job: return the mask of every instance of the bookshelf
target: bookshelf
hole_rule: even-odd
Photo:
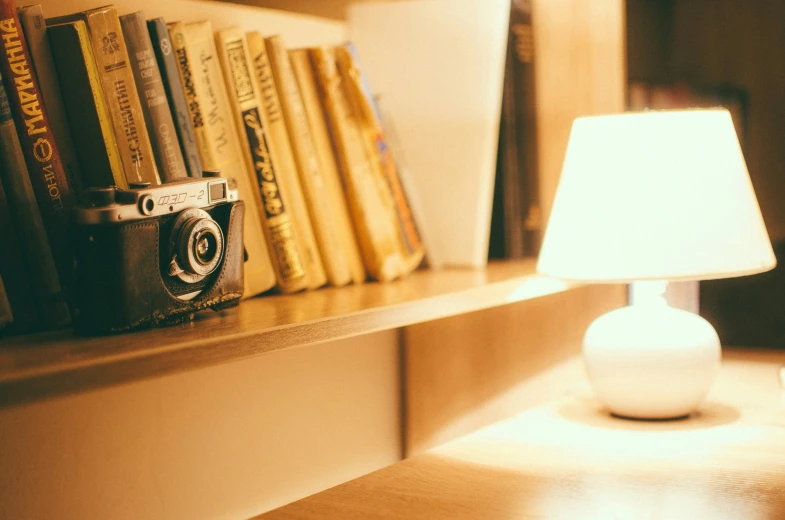
[[[191,323],[119,335],[87,338],[74,336],[70,329],[4,339],[0,351],[0,407],[37,399],[125,383],[139,379],[164,376],[173,372],[233,361],[269,352],[347,338],[470,313],[570,290],[577,287],[536,275],[534,260],[491,263],[486,270],[456,269],[417,272],[402,280],[386,284],[374,283],[313,291],[301,294],[263,297],[246,300],[238,308],[225,311],[199,313]]]
[[[12,517],[57,517],[66,509],[75,517],[153,518],[158,517],[249,517],[397,461],[404,455],[478,427],[534,403],[533,393],[524,400],[508,392],[512,387],[576,353],[586,320],[626,301],[623,287],[568,287],[535,276],[533,260],[493,264],[482,270],[452,268],[420,271],[401,281],[251,299],[230,312],[200,314],[194,323],[112,337],[76,339],[66,331],[2,340],[0,353],[0,482],[8,482],[9,497],[0,510]],[[541,163],[541,199],[549,211],[572,121],[576,116],[624,110],[624,1],[539,0],[534,3],[539,103],[537,118]],[[144,9],[146,16],[189,21],[210,18],[217,29],[236,24],[268,34],[280,33],[290,47],[338,43],[351,35],[345,0],[281,2],[258,0],[251,6],[207,0],[116,0],[120,14]],[[91,0],[40,0],[47,15],[57,16],[97,5]],[[418,409],[408,405],[415,400],[429,405]],[[432,420],[438,408],[451,412]],[[477,363],[478,354],[494,363]],[[456,429],[454,419],[465,419]]]

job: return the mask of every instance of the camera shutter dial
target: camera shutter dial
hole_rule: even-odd
[[[102,207],[109,206],[115,202],[115,187],[104,187],[102,188],[88,188],[85,192],[86,200],[87,204],[93,207]]]

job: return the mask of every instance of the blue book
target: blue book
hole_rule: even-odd
[[[202,168],[195,134],[188,109],[184,91],[179,74],[167,26],[163,18],[148,20],[147,25],[161,76],[168,100],[187,171],[190,177],[202,177]]]

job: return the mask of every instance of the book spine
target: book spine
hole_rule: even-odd
[[[67,120],[83,175],[83,183],[85,187],[104,187],[115,186],[127,189],[128,183],[124,173],[116,138],[100,82],[99,75],[85,23],[79,20],[51,26],[47,32],[51,43],[52,54],[56,69],[65,110],[68,116]]]
[[[161,183],[155,163],[149,135],[145,126],[141,103],[136,88],[127,48],[116,9],[112,6],[108,6],[88,11],[84,15],[88,28],[103,90],[111,117],[125,174],[129,183],[150,183],[153,187]]]
[[[196,137],[186,102],[184,90],[181,82],[173,47],[166,24],[163,18],[157,18],[147,22],[148,29],[158,64],[159,70],[171,112],[187,173],[191,177],[202,177],[202,169]]]
[[[521,205],[521,196],[526,189],[525,180],[519,175],[519,160],[516,135],[516,105],[518,101],[515,95],[514,72],[514,41],[509,39],[507,52],[503,88],[496,177],[494,189],[494,204],[491,228],[491,245],[496,258],[521,258],[525,256],[523,221],[523,213]]]
[[[374,173],[357,120],[351,110],[337,67],[333,48],[315,48],[310,51],[334,144],[350,208],[356,228],[364,262],[369,275],[380,281],[388,281],[400,276],[405,269],[393,212],[392,201],[384,196],[387,189],[382,179]]]
[[[13,123],[6,93],[0,77],[0,177],[7,199],[11,220],[19,236],[24,238],[19,244],[24,261],[29,271],[31,288],[45,328],[58,328],[70,324],[70,315],[50,246],[47,240],[43,221],[36,203],[20,141]]]
[[[0,330],[13,321],[13,314],[8,297],[6,293],[5,286],[3,282],[1,275],[0,278]]]
[[[215,162],[211,152],[211,146],[205,121],[202,113],[200,100],[197,94],[192,68],[188,52],[185,34],[185,25],[181,22],[174,22],[167,25],[177,66],[177,70],[183,94],[194,134],[194,138],[199,156],[201,166],[200,170]],[[176,90],[173,85],[172,90]]]
[[[199,113],[203,114],[207,137],[206,144],[209,148],[210,162],[203,160],[204,168],[221,170],[222,176],[236,181],[240,199],[245,201],[247,209],[244,232],[244,243],[249,258],[245,265],[245,297],[254,296],[275,286],[276,279],[265,238],[261,218],[258,190],[255,175],[247,167],[239,134],[235,124],[213,39],[211,22],[193,22],[185,25],[184,32],[196,96],[199,100]]]
[[[74,199],[79,200],[83,189],[81,170],[72,140],[60,91],[57,74],[54,65],[47,33],[47,25],[44,19],[43,10],[40,4],[18,8],[18,13],[28,45],[36,75],[39,82],[42,98],[47,111],[51,127],[70,186],[74,194]]]
[[[425,260],[431,269],[438,269],[444,266],[444,262],[433,248],[428,247],[433,241],[427,236],[427,226],[422,225],[425,220],[423,202],[413,182],[413,173],[407,166],[398,132],[395,125],[395,119],[382,102],[384,98],[374,97],[375,105],[380,115],[385,137],[390,146],[390,150],[397,166],[398,176],[412,211],[414,219],[418,224],[419,235],[422,242],[425,255]]]
[[[333,226],[338,236],[339,246],[350,273],[351,279],[354,283],[362,283],[367,276],[353,227],[334,154],[311,63],[307,50],[300,49],[289,52],[290,59],[302,98],[304,108],[326,191],[326,197],[332,212]],[[269,78],[270,88],[274,89],[271,78]],[[258,77],[262,82],[262,76],[258,73]]]
[[[74,201],[41,95],[37,79],[33,70],[29,53],[14,5],[13,0],[0,0],[0,74],[10,87],[7,92],[12,115],[35,196],[62,282],[68,291],[71,287],[73,276],[73,254],[69,238],[71,214]]]
[[[520,180],[520,198],[524,232],[523,243],[526,256],[536,256],[539,252],[543,229],[542,214],[539,193],[539,171],[536,111],[535,51],[532,18],[532,0],[523,0],[512,3],[510,18],[510,38],[514,44],[513,69],[515,108],[515,135],[518,151],[518,164]]]
[[[5,290],[14,318],[13,323],[4,330],[8,333],[23,333],[32,331],[40,321],[30,287],[28,272],[20,252],[18,239],[12,223],[11,215],[3,187],[0,180],[0,241],[3,245],[3,250],[0,256],[0,275],[4,280]]]
[[[298,87],[283,40],[279,35],[264,40],[267,53],[261,53],[256,44],[253,54],[258,82],[273,80],[274,86],[267,85],[268,99],[277,91],[279,112],[284,116],[273,123],[281,144],[291,144],[286,151],[294,160],[294,166],[286,169],[294,197],[296,218],[300,228],[305,230],[304,241],[307,250],[322,253],[310,256],[322,257],[320,262],[309,262],[309,272],[318,275],[317,286],[325,283],[327,274],[332,285],[338,286],[345,285],[351,281],[351,274],[341,249],[329,201]],[[288,133],[288,143],[285,140]]]
[[[119,17],[131,63],[131,67],[142,108],[144,119],[151,141],[153,152],[161,179],[165,182],[188,177],[166,94],[143,12],[141,11]]]
[[[399,231],[403,255],[407,273],[416,268],[421,262],[424,256],[424,248],[410,205],[398,174],[398,169],[382,125],[381,117],[374,101],[372,92],[359,64],[359,60],[354,47],[350,43],[335,48],[337,64],[343,81],[347,88],[347,94],[367,143],[370,145],[371,162],[377,173],[383,177],[393,201],[393,207]]]
[[[268,242],[279,287],[284,292],[291,292],[307,288],[307,272],[296,226],[292,217],[291,200],[282,185],[277,160],[270,152],[267,128],[263,123],[258,92],[250,71],[247,46],[243,33],[237,28],[230,28],[218,32],[216,36],[219,54],[229,88],[229,96],[233,103],[236,120],[241,132],[246,138],[245,154],[257,180],[262,222]]]

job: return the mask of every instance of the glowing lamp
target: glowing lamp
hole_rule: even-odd
[[[584,338],[583,357],[595,393],[613,414],[636,418],[672,418],[687,415],[705,398],[720,361],[720,344],[715,329],[700,316],[668,306],[662,294],[668,281],[702,280],[750,275],[772,269],[776,262],[729,112],[722,109],[658,111],[580,118],[574,122],[560,180],[538,261],[539,272],[565,280],[594,283],[641,283],[649,287],[633,304],[598,317],[589,327]]]

